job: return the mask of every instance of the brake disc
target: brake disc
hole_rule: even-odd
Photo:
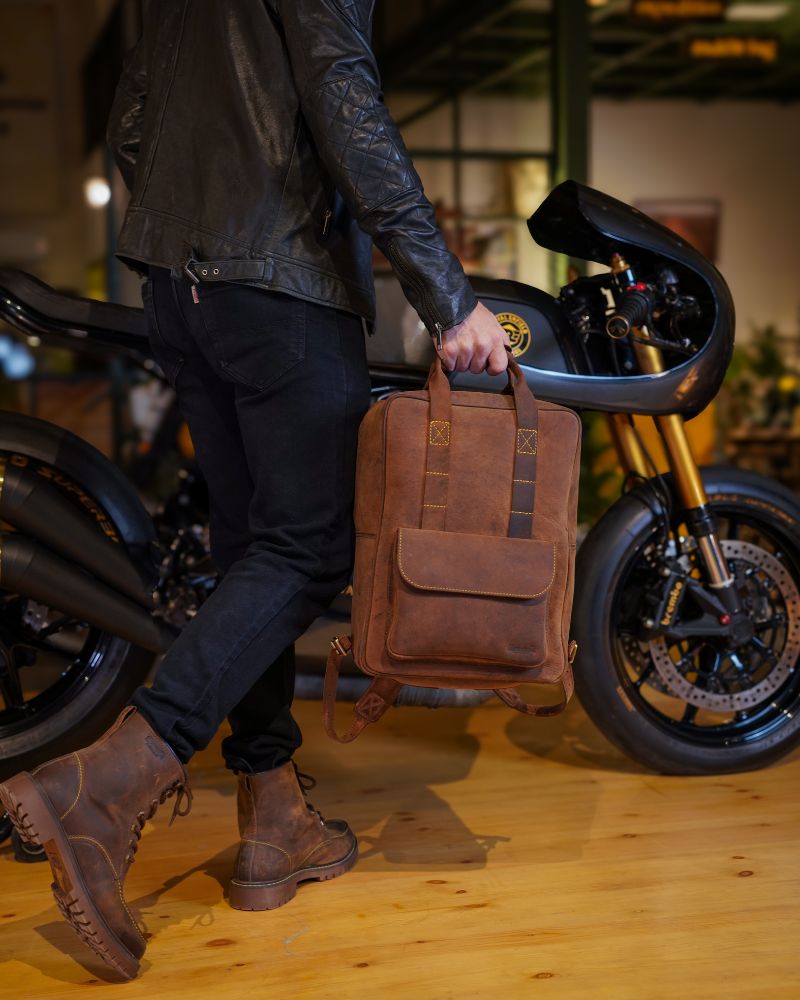
[[[722,550],[727,560],[746,568],[747,576],[754,577],[758,574],[761,582],[778,593],[771,604],[782,603],[784,608],[786,637],[783,648],[773,667],[760,682],[737,692],[716,692],[707,690],[689,681],[670,654],[666,640],[662,635],[649,643],[650,651],[657,673],[671,693],[694,706],[720,712],[740,711],[750,709],[764,701],[783,684],[794,668],[800,654],[800,594],[792,577],[786,568],[775,556],[756,545],[741,540],[721,540]],[[726,655],[736,654],[736,649]]]

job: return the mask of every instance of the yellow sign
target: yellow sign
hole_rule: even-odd
[[[512,350],[512,356],[518,357],[527,351],[531,342],[531,331],[529,326],[520,315],[509,312],[504,312],[496,315],[498,321],[508,334]]]
[[[723,35],[725,36],[706,36],[692,38],[689,43],[689,53],[692,59],[700,61],[720,61],[735,62],[742,61],[767,65],[776,64],[779,56],[779,42],[776,37]]]
[[[684,20],[695,20],[719,19],[724,16],[727,5],[727,0],[632,0],[630,11],[632,17],[636,19],[661,22]]]

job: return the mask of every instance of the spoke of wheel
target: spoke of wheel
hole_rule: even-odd
[[[779,614],[777,614],[772,617],[764,621],[754,623],[754,630],[760,632],[768,629],[781,627],[785,622],[785,617]]]
[[[687,704],[680,721],[683,724],[689,724],[693,723],[698,711],[698,706]]]
[[[772,666],[777,662],[777,656],[771,647],[755,636],[753,636],[750,640],[749,644],[753,646]]]
[[[728,528],[726,537],[731,540],[738,540],[739,536],[739,521],[732,517],[728,517]]]
[[[633,687],[638,690],[655,670],[655,664],[651,659],[647,666],[642,671],[636,680],[632,684]]]
[[[46,639],[55,633],[78,623],[77,619],[66,617],[64,617],[52,623],[46,628],[37,633],[39,639]]]
[[[694,660],[695,656],[704,648],[705,643],[701,641],[686,652],[678,659],[678,664],[684,668],[686,672],[691,669],[697,669],[699,673],[700,668],[695,665]]]
[[[749,673],[736,652],[732,651],[729,654],[729,660],[736,670],[741,675],[745,675]]]

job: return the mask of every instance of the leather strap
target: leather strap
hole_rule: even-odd
[[[186,265],[185,270],[191,279],[195,282],[258,280],[264,279],[266,272],[266,260],[234,259],[201,261],[191,258]]]
[[[530,390],[522,372],[509,350],[507,377],[508,383],[507,392],[513,393],[517,423],[514,467],[508,533],[509,537],[530,538],[533,534],[533,525],[539,429],[538,404]],[[450,461],[451,428],[452,408],[449,384],[441,361],[438,357],[433,362],[426,385],[430,399],[425,481],[421,522],[421,527],[437,530],[446,530],[446,516]]]
[[[539,427],[538,414],[538,405],[513,357],[509,355],[509,385],[514,394],[517,422],[511,508],[508,532],[509,537],[530,538],[533,534]]]
[[[341,743],[351,742],[370,724],[379,720],[385,712],[395,701],[402,685],[398,682],[386,676],[376,677],[354,706],[354,716],[350,726],[343,735],[339,735],[335,730],[334,717],[340,658],[352,648],[351,637],[339,637],[333,644],[327,659],[323,694],[323,719],[325,730],[329,737]]]
[[[560,682],[562,690],[562,697],[560,702],[554,705],[531,705],[523,699],[516,689],[512,688],[495,689],[494,693],[509,707],[529,716],[545,717],[558,715],[564,710],[573,693],[574,687],[574,681],[571,668],[568,666]]]
[[[442,365],[437,359],[431,368],[426,386],[429,392],[429,416],[425,479],[421,520],[421,528],[445,531],[450,462],[450,446],[452,407],[450,395],[450,387]]]

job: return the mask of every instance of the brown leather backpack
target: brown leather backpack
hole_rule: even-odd
[[[439,360],[434,362],[425,390],[397,393],[373,406],[362,422],[359,435],[355,509],[356,547],[352,610],[352,636],[333,639],[325,677],[324,719],[329,736],[348,743],[393,703],[402,685],[493,690],[507,705],[529,715],[553,715],[563,710],[573,691],[571,664],[576,646],[568,638],[574,579],[576,518],[581,424],[573,410],[534,399],[516,362],[509,358],[509,389],[503,394],[451,390]],[[343,737],[335,734],[333,715],[340,658],[351,651],[358,668],[375,679],[355,706],[353,723]],[[560,704],[528,705],[514,688],[524,683],[561,685]]]

